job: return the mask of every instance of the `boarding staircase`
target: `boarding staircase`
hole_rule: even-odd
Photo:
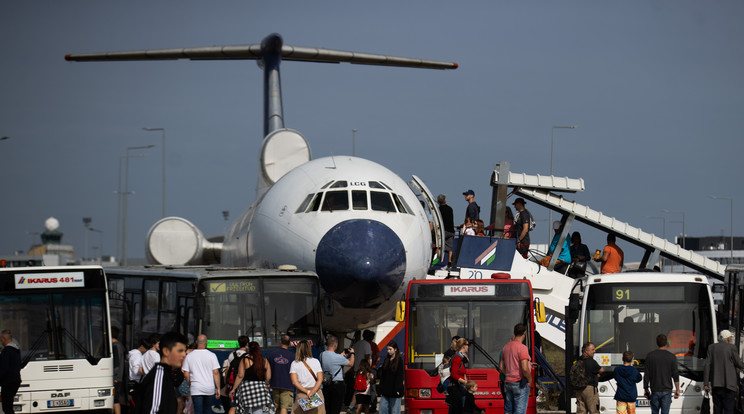
[[[435,272],[434,278],[457,277],[464,279],[489,278],[492,273],[509,273],[511,277],[530,280],[534,296],[545,304],[548,322],[536,326],[543,338],[561,348],[565,348],[565,320],[564,313],[571,293],[577,280],[553,270],[563,242],[568,235],[575,220],[605,232],[615,234],[617,238],[641,247],[645,253],[639,269],[650,269],[663,257],[717,280],[724,280],[726,266],[655,235],[645,232],[638,228],[571,200],[556,192],[573,193],[585,190],[583,179],[515,173],[508,171],[509,163],[502,163],[496,166],[491,181],[494,191],[491,220],[496,229],[503,228],[503,211],[506,204],[506,196],[509,190],[518,196],[562,214],[564,228],[549,266],[543,266],[537,263],[539,257],[523,258],[516,250],[515,240],[487,237],[461,236],[455,263],[456,267]],[[487,263],[483,261],[489,250],[495,250],[497,259]]]

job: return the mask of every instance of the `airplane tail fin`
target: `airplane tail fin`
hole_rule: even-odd
[[[64,57],[68,61],[132,61],[188,59],[193,60],[257,60],[264,73],[264,146],[262,150],[257,197],[261,196],[275,181],[292,168],[310,159],[310,152],[306,139],[297,133],[291,134],[284,127],[279,67],[282,60],[327,63],[344,63],[383,66],[431,69],[458,69],[458,63],[401,57],[318,48],[285,45],[280,35],[273,33],[262,40],[261,44],[253,44],[238,46],[218,46],[191,48],[148,50],[83,54],[69,54]],[[286,160],[274,157],[277,148],[282,153],[292,153]],[[289,148],[279,148],[279,144],[290,143]]]

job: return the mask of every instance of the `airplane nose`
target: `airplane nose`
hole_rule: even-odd
[[[384,224],[373,220],[357,219],[339,223],[326,233],[318,244],[315,263],[322,287],[334,297],[339,303],[348,308],[370,308],[378,305],[393,295],[404,279],[406,266],[406,256],[403,244],[397,234]]]

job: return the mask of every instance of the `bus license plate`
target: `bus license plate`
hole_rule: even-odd
[[[645,399],[638,399],[636,405],[638,407],[650,407],[650,402],[649,400],[644,398]]]
[[[66,399],[62,400],[48,400],[47,402],[47,406],[48,408],[61,407],[70,407],[74,406],[74,400],[70,399]]]

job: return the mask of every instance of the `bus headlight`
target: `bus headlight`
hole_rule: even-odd
[[[697,393],[699,393],[703,390],[702,389],[699,385],[695,385],[694,390]]]
[[[105,400],[94,400],[94,407],[104,407],[105,405]]]
[[[107,397],[111,396],[111,389],[107,388],[108,389],[98,389],[97,394],[98,392],[98,397]]]
[[[605,393],[607,390],[607,389],[606,385],[601,385],[599,388],[599,392],[601,393]]]
[[[431,389],[425,388],[421,389],[415,388],[411,388],[406,390],[406,396],[410,398],[431,398]]]

